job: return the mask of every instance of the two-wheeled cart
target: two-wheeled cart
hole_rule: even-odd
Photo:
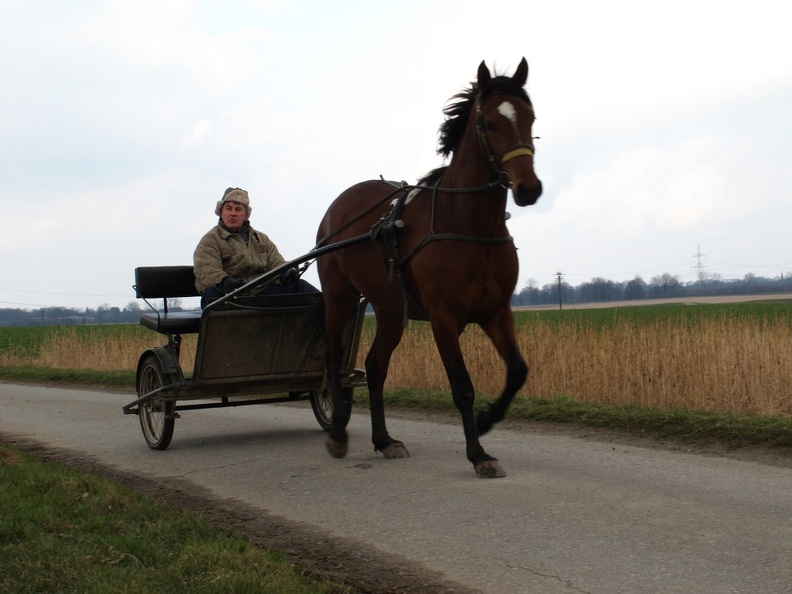
[[[136,377],[137,399],[123,407],[124,414],[138,414],[144,438],[150,449],[165,450],[171,442],[175,421],[183,411],[309,400],[314,414],[321,427],[327,430],[331,423],[332,400],[324,358],[325,342],[322,293],[303,293],[279,295],[257,295],[257,290],[278,278],[284,268],[306,260],[320,252],[314,252],[270,272],[210,304],[201,311],[168,311],[168,299],[197,296],[192,266],[170,266],[140,267],[135,270],[135,288],[137,296],[144,299],[152,309],[141,314],[140,324],[167,337],[166,345],[145,350],[139,358]],[[345,396],[347,423],[351,414],[352,390],[366,383],[364,371],[355,368],[366,303],[362,300],[346,326],[344,366],[340,377]],[[191,376],[186,376],[180,364],[181,336],[197,332],[195,363]],[[163,299],[163,308],[154,307],[148,299]]]

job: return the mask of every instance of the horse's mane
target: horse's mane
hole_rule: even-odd
[[[440,179],[447,168],[447,166],[442,166],[432,170],[419,179],[417,183],[420,186],[431,186]]]
[[[474,82],[468,87],[451,97],[443,111],[446,117],[438,132],[438,154],[447,157],[455,150],[464,133],[470,113],[474,106],[479,92],[478,84]],[[517,85],[510,76],[495,76],[486,87],[480,97],[481,103],[496,93],[520,96],[531,105],[531,101],[525,89]],[[431,171],[419,180],[418,184],[430,184],[438,180],[448,166],[442,166]]]

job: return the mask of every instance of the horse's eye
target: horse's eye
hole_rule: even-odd
[[[487,131],[493,132],[497,132],[498,128],[498,127],[497,123],[493,121],[490,121],[485,123],[485,128],[486,126]]]

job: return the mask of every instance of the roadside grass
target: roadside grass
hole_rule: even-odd
[[[507,414],[507,420],[547,422],[613,430],[635,437],[649,437],[699,445],[718,444],[733,449],[752,446],[767,446],[792,451],[792,418],[723,412],[674,409],[637,405],[602,404],[577,400],[563,395],[554,398],[525,397],[515,398]],[[31,367],[0,367],[0,381],[46,384],[77,388],[123,390],[135,393],[135,373],[130,371],[100,372],[90,370],[50,369]],[[408,388],[392,388],[385,391],[386,410],[410,410],[454,416],[459,414],[448,391]],[[355,407],[365,409],[369,408],[366,389],[358,389],[355,393]],[[476,409],[483,409],[494,399],[480,394],[476,399]]]
[[[645,437],[701,445],[717,444],[734,449],[752,446],[763,446],[788,450],[792,455],[792,419],[757,415],[672,409],[631,405],[608,405],[579,401],[567,396],[553,398],[522,397],[514,399],[505,419],[520,422],[536,421],[612,430],[634,437]],[[431,390],[392,389],[385,392],[386,408],[448,414],[459,414],[449,393]],[[355,398],[355,406],[367,408],[368,402],[364,391],[358,391]],[[477,397],[475,409],[482,410],[493,400],[485,397]]]
[[[183,591],[207,593],[336,594],[353,592],[342,585],[301,574],[276,552],[264,550],[243,539],[215,527],[198,515],[167,507],[118,483],[30,455],[0,443],[0,499],[3,503],[0,518],[0,591],[21,594],[39,592],[75,592],[103,594],[107,592],[134,592],[140,594]]]
[[[96,389],[128,390],[133,393],[135,392],[135,370],[100,371],[81,369],[57,368],[49,368],[26,365],[23,366],[0,367],[0,381],[60,385],[71,387],[88,387]]]

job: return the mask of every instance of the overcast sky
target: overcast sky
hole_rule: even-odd
[[[558,270],[574,286],[598,276],[618,281],[669,273],[693,281],[699,269],[728,278],[792,274],[792,67],[791,4],[780,1],[572,1],[360,0],[117,1],[1,0],[0,9],[0,308],[124,306],[132,301],[135,266],[190,264],[197,240],[216,223],[213,207],[228,185],[248,189],[253,207],[252,225],[270,235],[288,260],[310,251],[325,208],[346,186],[378,176],[411,182],[443,161],[435,152],[446,101],[473,80],[480,62],[509,75],[524,55],[531,67],[527,87],[536,109],[537,169],[546,191],[535,207],[519,208],[509,200],[510,228],[520,253],[520,288],[533,278],[539,286],[554,282]],[[313,266],[306,278],[317,283]]]

